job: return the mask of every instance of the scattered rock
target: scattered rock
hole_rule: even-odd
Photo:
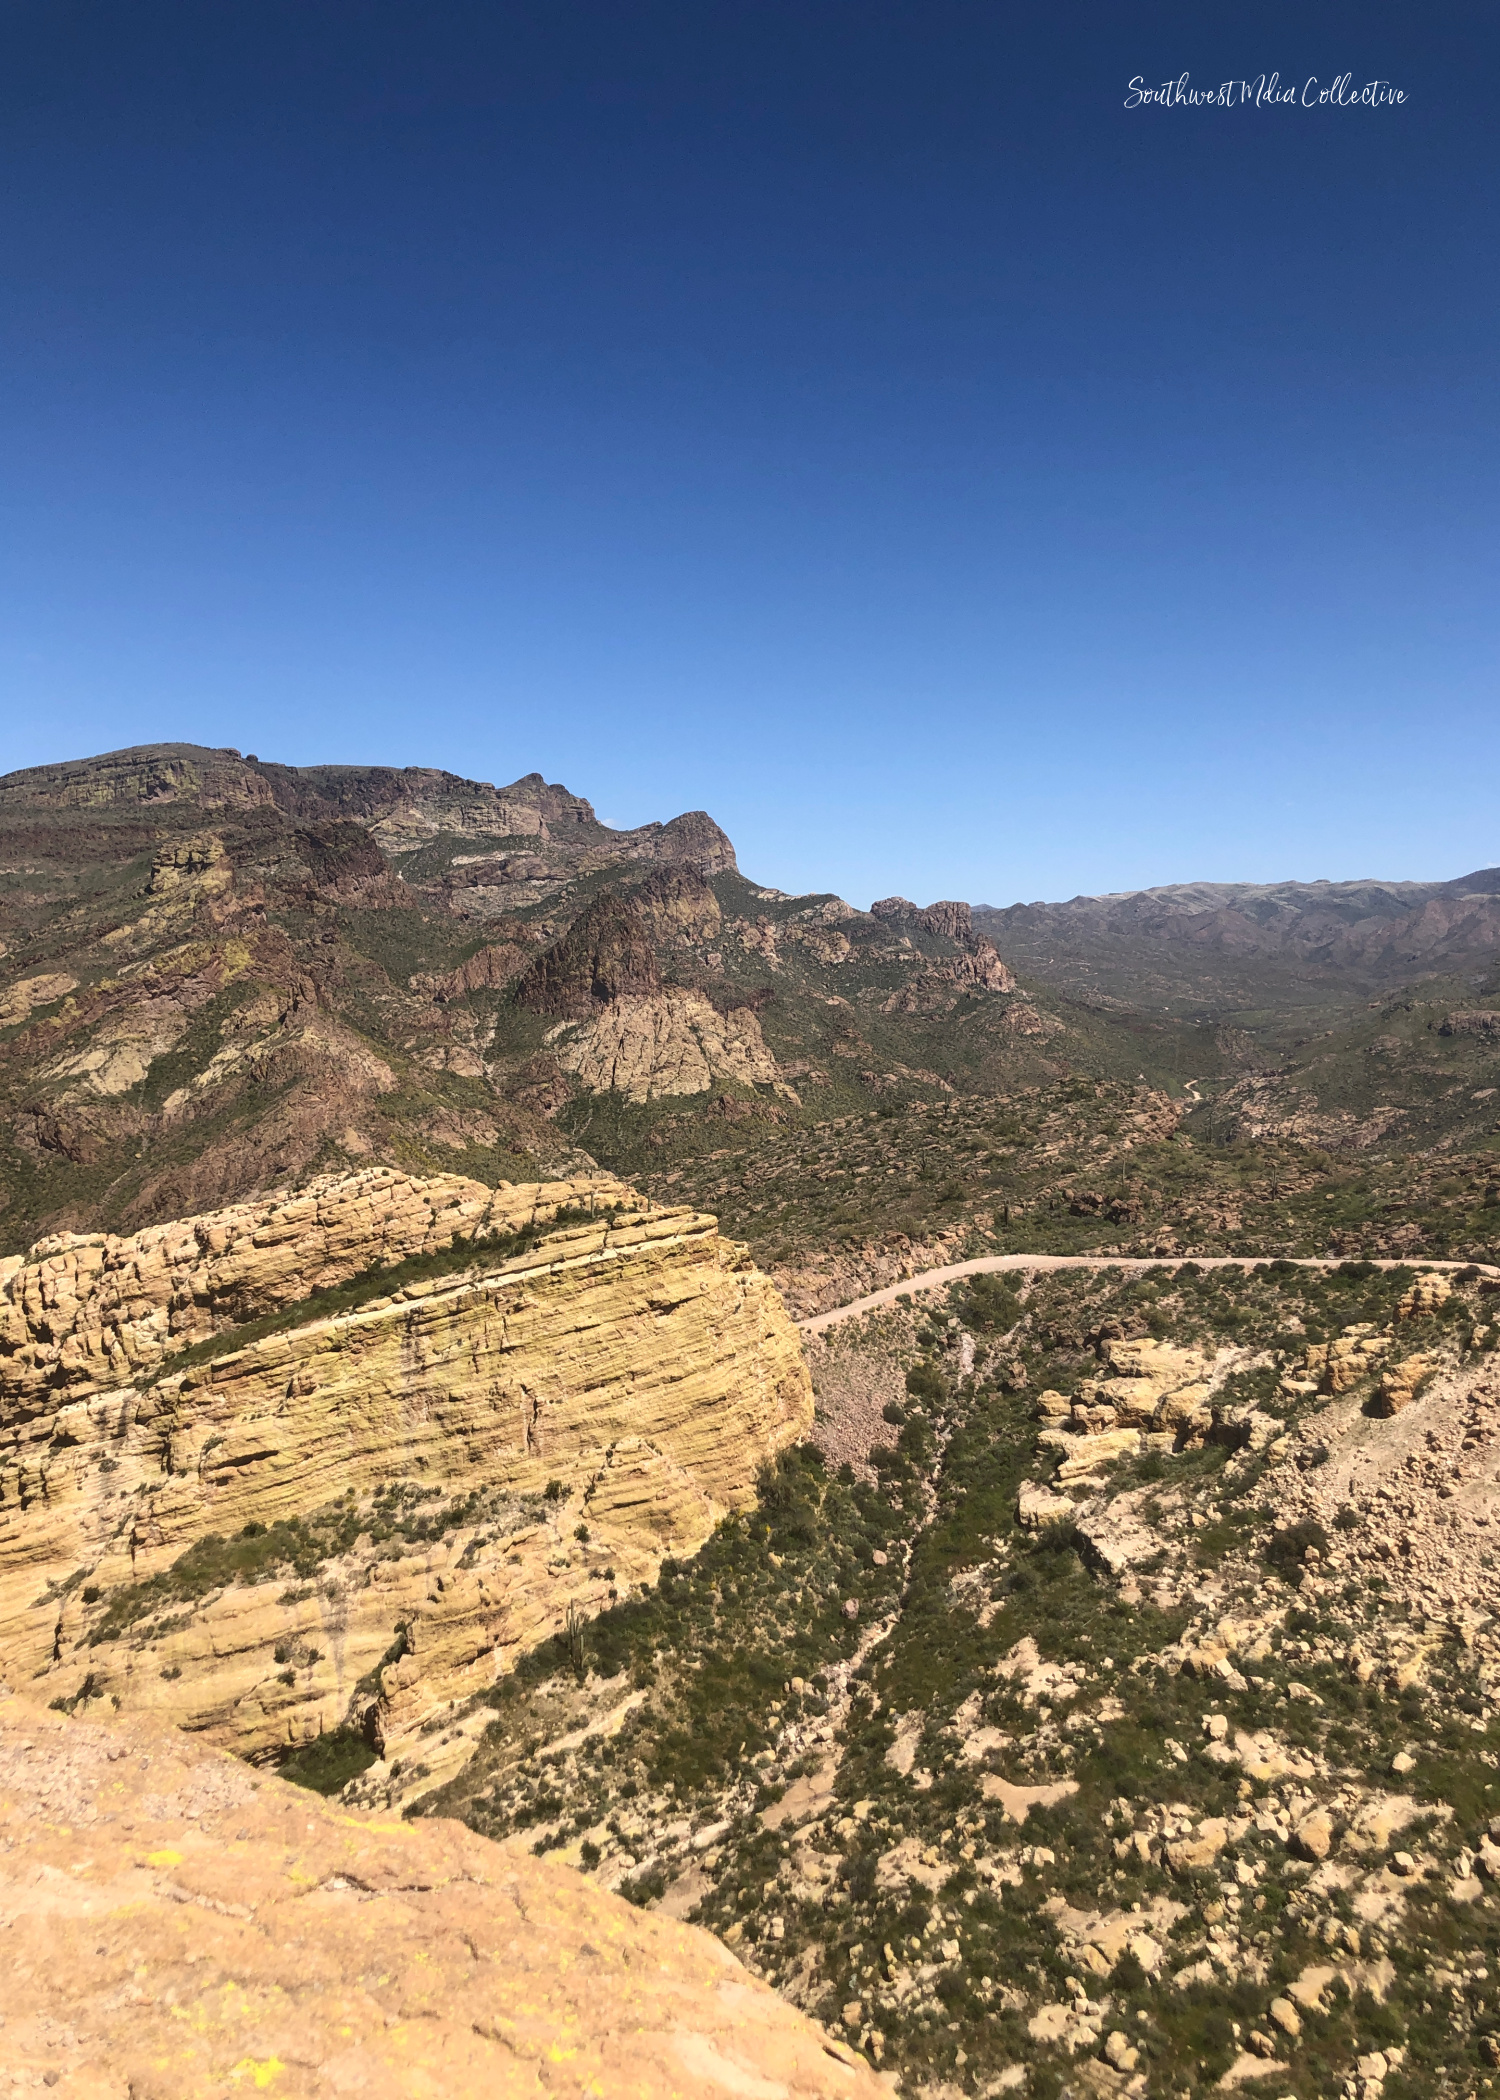
[[[1179,1875],[1202,1870],[1212,1865],[1224,1848],[1228,1838],[1227,1824],[1224,1818],[1206,1818],[1197,1823],[1194,1835],[1168,1843],[1163,1854],[1171,1870]]]

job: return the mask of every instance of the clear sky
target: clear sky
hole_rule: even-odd
[[[1485,4],[1194,6],[861,0],[167,4],[5,0],[0,75],[0,769],[148,741],[185,738],[287,759],[425,763],[500,782],[539,768],[622,825],[705,806],[727,827],[749,873],[786,888],[1007,902],[1187,879],[1451,875],[1498,861],[1500,13]],[[1278,69],[1299,105],[1125,108],[1132,76],[1205,88]],[[1343,73],[1404,91],[1400,107],[1300,107]]]

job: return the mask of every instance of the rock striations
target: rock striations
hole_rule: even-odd
[[[809,1428],[813,1403],[796,1335],[774,1289],[704,1214],[649,1208],[626,1186],[603,1178],[492,1190],[454,1176],[419,1181],[381,1168],[126,1237],[58,1234],[0,1268],[0,1675],[83,1712],[149,1709],[253,1755],[350,1724],[389,1753],[435,1714],[488,1688],[525,1650],[653,1578],[664,1553],[692,1554],[726,1513],[752,1504],[758,1467]]]
[[[756,1980],[707,1932],[640,1912],[564,1867],[501,1847],[449,1821],[376,1821],[330,1805],[181,1736],[133,1719],[107,1727],[58,1717],[15,1698],[0,1703],[0,1912],[8,1929],[0,1982],[3,2059],[13,2084],[50,2088],[62,2100],[187,2100],[204,2094],[265,2093],[272,2100],[510,2100],[510,2095],[761,2096],[761,2100],[870,2100],[887,2089],[857,2056]]]

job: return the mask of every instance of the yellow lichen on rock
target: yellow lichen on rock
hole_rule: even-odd
[[[120,1240],[58,1236],[0,1278],[9,1324],[0,1356],[0,1672],[51,1697],[152,1709],[257,1753],[358,1718],[388,1747],[446,1703],[483,1690],[528,1647],[654,1576],[663,1554],[694,1552],[724,1515],[753,1503],[758,1466],[811,1427],[812,1396],[796,1333],[771,1285],[703,1214],[651,1210],[621,1184],[599,1181],[490,1189],[450,1176],[422,1183],[380,1170]],[[348,1517],[309,1580],[289,1581],[271,1558],[257,1578],[185,1582],[171,1571],[190,1547],[348,1506]],[[377,1538],[371,1498],[418,1487],[446,1512],[437,1537]],[[439,1269],[324,1311],[308,1294],[414,1253],[439,1256]],[[234,1323],[282,1309],[290,1322],[236,1344]],[[288,1556],[314,1550],[287,1530]]]
[[[65,973],[48,973],[17,981],[0,996],[0,1028],[12,1027],[26,1021],[35,1008],[53,1003],[77,988],[77,979]]]
[[[706,1931],[642,1912],[558,1862],[507,1850],[449,1820],[372,1818],[328,1802],[138,1718],[103,1726],[63,1718],[16,1698],[0,1702],[0,1907],[8,1928],[0,1984],[4,2063],[14,2083],[89,2100],[172,2100],[263,2092],[272,2100],[451,2100],[677,2094],[688,2100],[752,2094],[788,2100],[873,2100],[886,2089],[865,2062],[751,1974]]]

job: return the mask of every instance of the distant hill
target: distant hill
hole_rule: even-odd
[[[589,800],[532,772],[501,787],[435,769],[282,765],[231,750],[166,743],[29,769],[0,778],[0,1247],[18,1250],[48,1230],[140,1227],[367,1162],[513,1182],[601,1165],[674,1202],[695,1186],[760,1250],[805,1243],[830,1164],[812,1162],[806,1136],[903,1109],[1082,1085],[1064,1123],[1100,1083],[1158,1091],[1225,1131],[1279,1132],[1307,1144],[1367,1144],[1386,1129],[1418,1149],[1487,1132],[1497,1046],[1487,1027],[1443,1033],[1448,1014],[1491,1011],[1500,941],[1500,870],[1442,883],[1199,885],[998,910],[888,896],[863,912],[829,892],[795,897],[747,879],[723,830],[702,810],[620,831],[600,823]],[[944,1234],[984,1200],[954,1146],[925,1144],[914,1173],[856,1168],[839,1207],[840,1233]]]
[[[1382,992],[1421,973],[1489,968],[1500,948],[1500,868],[1492,867],[1441,883],[1363,881],[1265,884],[1187,884],[1052,903],[975,907],[974,920],[1022,969],[1075,989],[1140,1002],[1187,1000],[1227,1007],[1252,1006],[1278,994],[1297,1006],[1323,994]]]

